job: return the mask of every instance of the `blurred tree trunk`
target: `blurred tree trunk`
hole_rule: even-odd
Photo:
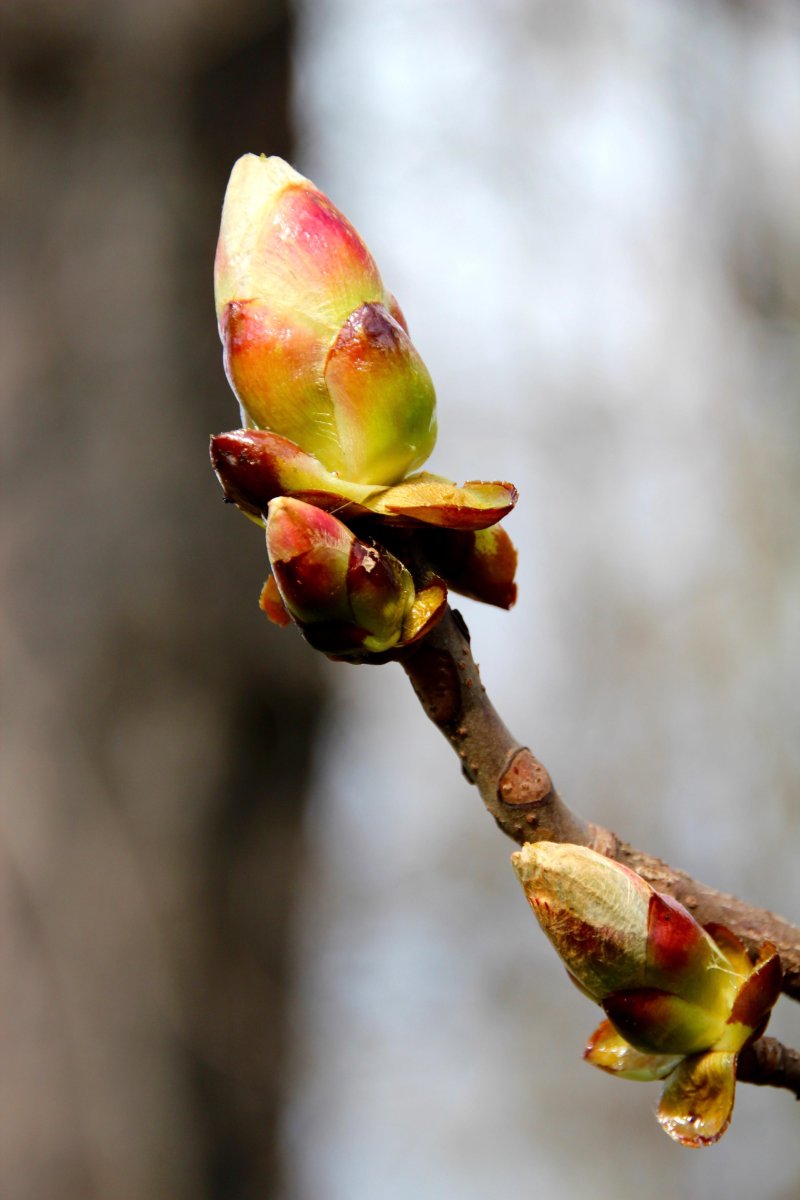
[[[5,1200],[143,1200],[272,1196],[280,1189],[276,1123],[284,1089],[286,996],[291,964],[292,892],[311,745],[323,701],[318,665],[294,637],[269,630],[257,609],[261,539],[256,529],[223,506],[206,458],[208,433],[239,422],[224,380],[213,316],[211,270],[219,209],[230,163],[243,150],[291,151],[287,105],[292,26],[284,3],[161,5],[133,0],[52,4],[11,0],[2,8],[4,195],[7,220],[3,290],[3,398],[0,638],[3,646],[0,847],[0,1093],[0,1192]]]

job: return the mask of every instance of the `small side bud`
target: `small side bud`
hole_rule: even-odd
[[[511,859],[540,924],[576,980],[597,1002],[603,1002],[613,993],[642,989],[673,994],[691,1005],[698,1005],[725,1021],[741,980],[732,974],[729,962],[721,950],[684,907],[671,897],[657,892],[634,871],[585,847],[543,842],[525,846]]]
[[[542,928],[575,980],[586,993],[598,1002],[619,988],[644,985],[647,953],[647,927],[651,888],[635,873],[584,847],[574,845],[541,842],[526,845],[512,856],[512,863],[530,904]]]
[[[705,931],[676,899],[658,892],[631,870],[584,847],[543,842],[525,846],[511,860],[540,924],[580,988],[603,1007],[607,1018],[591,1037],[584,1056],[592,1065],[626,1079],[666,1079],[658,1116],[662,1128],[675,1140],[690,1146],[712,1145],[727,1129],[733,1107],[737,1054],[764,1031],[783,979],[776,948],[765,943],[754,966],[739,939],[720,925]]]
[[[446,589],[434,585],[417,594],[411,574],[402,563],[380,544],[363,542],[334,516],[310,504],[281,496],[270,503],[266,531],[268,551],[277,588],[285,608],[311,644],[333,658],[355,661],[373,661],[423,635],[444,614]]]

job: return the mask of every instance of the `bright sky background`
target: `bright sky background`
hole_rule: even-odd
[[[722,888],[790,914],[800,909],[800,873],[796,868],[800,630],[798,371],[800,364],[800,39],[792,6],[608,0],[358,3],[348,0],[307,0],[302,10],[296,98],[303,147],[300,165],[358,225],[401,304],[439,390],[440,439],[430,467],[454,478],[511,478],[522,494],[508,528],[520,548],[520,602],[511,615],[462,604],[489,690],[511,728],[544,760],[575,809]],[[289,1200],[483,1200],[488,1195],[611,1197],[698,1195],[790,1200],[800,1184],[800,1146],[790,1097],[742,1086],[731,1131],[718,1148],[697,1154],[675,1148],[654,1124],[655,1088],[610,1080],[580,1063],[582,1044],[601,1016],[570,987],[527,910],[507,862],[511,847],[492,827],[446,745],[422,716],[400,669],[330,668],[336,694],[313,803],[315,828],[327,831],[308,857],[296,1035],[296,1096],[285,1130],[294,1170]],[[797,1014],[779,1014],[774,1030],[800,1042]]]

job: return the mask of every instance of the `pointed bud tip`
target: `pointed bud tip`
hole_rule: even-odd
[[[641,877],[629,868],[585,846],[569,843],[558,843],[547,841],[526,843],[512,857],[514,868],[523,883],[544,882],[548,891],[557,880],[584,879],[595,878],[599,881],[623,881],[632,885],[640,897],[646,897],[648,902],[653,890]]]
[[[595,1000],[601,1001],[616,989],[642,986],[646,963],[647,912],[652,888],[634,872],[584,846],[540,842],[526,845],[515,855],[514,868],[540,925],[580,987]]]
[[[225,193],[215,261],[215,296],[218,318],[221,322],[225,306],[233,300],[246,298],[246,278],[257,232],[263,226],[276,199],[287,186],[294,184],[311,186],[308,181],[281,158],[247,153],[235,162],[231,171]]]
[[[329,558],[334,555],[349,555],[351,546],[356,540],[347,527],[326,511],[315,506],[287,496],[280,496],[270,501],[268,508],[267,541],[270,557],[273,562],[289,562],[313,549]]]

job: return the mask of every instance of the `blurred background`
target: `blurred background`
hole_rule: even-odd
[[[1,8],[3,195],[0,835],[0,1195],[5,1200],[473,1200],[497,1194],[672,1200],[676,1194],[794,1200],[800,1187],[796,1107],[786,1093],[741,1086],[731,1131],[717,1148],[694,1154],[671,1145],[653,1121],[658,1087],[611,1081],[579,1060],[599,1014],[572,988],[527,911],[499,835],[397,668],[335,667],[262,618],[256,602],[267,564],[261,534],[223,503],[207,462],[208,434],[239,424],[223,374],[212,306],[211,270],[222,196],[232,161],[248,149],[288,156],[344,209],[370,244],[438,386],[441,437],[430,467],[453,478],[511,478],[523,497],[508,526],[520,549],[520,603],[510,615],[462,603],[487,687],[511,728],[541,756],[574,809],[719,887],[798,919],[800,584],[800,9],[788,0],[459,0],[304,0],[5,0]],[[772,1031],[800,1045],[800,1018],[784,1001]]]

